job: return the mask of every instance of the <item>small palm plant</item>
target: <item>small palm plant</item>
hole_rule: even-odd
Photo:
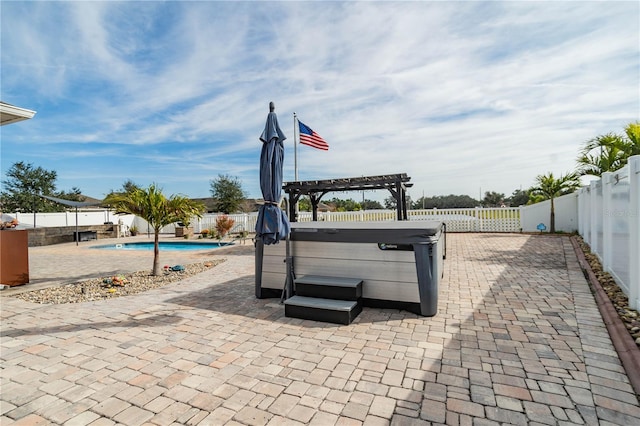
[[[121,193],[111,193],[105,198],[104,203],[112,206],[120,213],[133,214],[146,220],[154,231],[154,255],[152,275],[157,276],[162,272],[159,263],[159,232],[165,226],[180,221],[186,217],[201,217],[205,208],[202,204],[180,195],[173,195],[169,198],[165,197],[161,190],[156,184],[152,184],[147,189],[135,188],[129,191]]]
[[[555,215],[554,198],[559,196],[568,194],[576,190],[580,185],[577,175],[573,173],[562,175],[558,178],[554,178],[553,173],[550,172],[545,175],[538,175],[536,178],[537,185],[531,189],[531,194],[534,196],[541,196],[544,200],[549,199],[550,201],[550,232],[555,233]]]

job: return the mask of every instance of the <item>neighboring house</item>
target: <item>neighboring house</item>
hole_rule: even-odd
[[[262,204],[262,200],[250,199],[245,199],[240,207],[242,211],[246,213],[258,211],[260,204]],[[216,200],[210,196],[206,198],[192,198],[193,201],[199,202],[205,205],[207,213],[218,213],[216,206]]]
[[[324,203],[320,202],[318,204],[318,211],[321,212],[328,212],[333,211],[332,207]]]
[[[97,204],[102,202],[103,201],[96,198],[90,197],[86,195],[82,194],[80,194],[80,199],[85,203],[92,203]],[[102,209],[102,207],[96,206],[96,208]]]

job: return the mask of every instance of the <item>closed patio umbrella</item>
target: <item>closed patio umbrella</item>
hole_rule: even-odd
[[[286,138],[279,126],[273,102],[272,101],[264,130],[260,137],[263,144],[260,159],[260,184],[264,202],[259,211],[256,226],[257,237],[266,245],[275,244],[287,237],[290,231],[290,224],[284,212],[279,206],[282,191],[284,150],[283,142]]]
[[[264,130],[259,138],[263,143],[260,160],[260,184],[264,203],[259,209],[256,227],[256,236],[263,245],[277,244],[281,239],[286,239],[286,278],[282,294],[281,301],[290,297],[293,292],[293,260],[290,255],[289,237],[290,225],[286,214],[279,206],[282,191],[284,150],[283,142],[286,138],[279,126],[273,102],[269,104],[270,111],[266,121]]]

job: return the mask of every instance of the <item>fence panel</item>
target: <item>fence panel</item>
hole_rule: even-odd
[[[593,214],[591,217],[591,225],[592,249],[602,262],[603,246],[602,247],[603,228],[603,216],[602,212],[603,208],[602,191],[602,185],[601,181],[592,181],[590,185],[591,193],[591,208],[592,212],[598,212],[598,214]]]
[[[85,210],[79,209],[76,216],[75,210],[71,210],[63,212],[39,213],[35,213],[35,224],[39,227],[53,227],[76,226],[76,218],[79,226],[104,224],[106,222],[112,222],[117,223],[117,217],[111,211],[105,210]],[[17,212],[9,214],[17,219],[19,223],[26,226],[34,224],[34,213],[25,213]]]
[[[408,212],[410,220],[439,220],[445,222],[447,227],[447,231],[454,232],[520,232],[521,228],[520,221],[520,213],[519,208],[504,208],[473,208],[447,209],[413,210]]]
[[[609,201],[608,208],[604,212],[604,219],[608,224],[607,230],[610,238],[604,239],[610,243],[608,250],[605,251],[606,257],[606,266],[619,284],[626,294],[629,294],[629,287],[630,283],[629,278],[629,217],[626,213],[630,207],[630,182],[628,172],[628,167],[625,174],[621,173],[616,175],[611,174],[608,181],[604,182],[606,188],[608,188]]]
[[[579,227],[578,231],[579,233],[587,244],[591,245],[591,207],[590,209],[591,198],[590,187],[584,187],[578,190],[578,205]]]
[[[246,231],[250,233],[254,232],[255,226],[257,219],[257,212],[248,213],[230,214],[226,215],[235,222],[231,232],[237,232]],[[215,229],[217,218],[223,214],[215,213],[205,213],[202,218],[193,218],[191,222],[190,226],[193,227],[194,233],[199,233],[203,230],[208,229]],[[136,217],[135,225],[137,226],[140,232],[147,232],[147,223],[143,218]],[[163,234],[170,234],[175,233],[176,224],[174,223],[161,228],[160,233]]]
[[[409,220],[433,220],[445,222],[448,232],[479,232],[481,228],[479,219],[477,209],[461,208],[463,209],[434,209],[412,210],[408,212],[408,216]]]
[[[481,219],[481,228],[480,232],[520,232],[521,228],[520,223],[520,212],[519,208],[485,208],[480,211]]]
[[[628,295],[630,307],[637,310],[640,306],[640,233],[640,156],[632,156],[624,168],[612,173],[604,173],[602,179],[591,182],[589,187],[581,189],[578,194],[579,218],[579,227],[580,233],[593,252],[602,262],[604,270],[610,273],[624,292]]]

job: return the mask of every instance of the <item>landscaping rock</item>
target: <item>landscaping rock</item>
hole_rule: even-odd
[[[63,285],[18,294],[14,296],[25,301],[42,304],[55,304],[76,303],[120,297],[139,293],[180,281],[209,269],[225,261],[225,259],[216,259],[193,264],[185,265],[183,270],[165,270],[158,276],[152,276],[150,271],[140,271],[128,274],[120,274],[116,276],[100,277]]]

